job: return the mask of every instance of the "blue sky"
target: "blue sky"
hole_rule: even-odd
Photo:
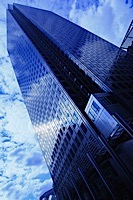
[[[7,200],[7,199],[18,200],[36,200],[42,192],[50,188],[52,184],[52,181],[50,177],[44,160],[33,129],[17,83],[6,49],[6,8],[8,3],[13,3],[13,2],[45,9],[51,10],[89,30],[96,34],[117,45],[120,46],[120,45],[130,23],[133,18],[133,0],[60,0],[19,0],[15,1],[9,0],[5,0],[0,2],[0,98],[0,147],[0,199]]]

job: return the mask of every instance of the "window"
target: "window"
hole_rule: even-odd
[[[76,136],[75,141],[78,147],[79,145],[80,147],[80,143],[77,137]]]
[[[56,84],[54,82],[53,84],[53,88],[55,89],[56,88]]]
[[[76,112],[73,113],[73,117],[76,123],[77,121],[78,123],[78,116]]]
[[[97,115],[100,110],[100,108],[95,101],[93,101],[91,107],[94,111]]]
[[[89,111],[89,117],[90,117],[92,121],[94,121],[96,117],[96,114],[93,112],[92,112],[91,108]]]
[[[67,131],[66,136],[67,138],[70,142],[71,137],[70,136]]]
[[[61,137],[59,133],[58,136],[58,138],[61,142]]]
[[[73,131],[71,127],[69,126],[68,130],[69,130],[72,135]]]
[[[60,128],[60,132],[61,136],[63,136],[63,132]]]
[[[74,153],[72,149],[71,148],[70,153],[71,157],[74,157]]]
[[[68,142],[65,137],[64,144],[66,147],[68,144]]]
[[[80,129],[77,133],[80,139],[82,140],[83,138],[83,136],[81,132],[80,133]]]
[[[80,126],[84,133],[88,132],[87,131],[87,127],[82,123],[81,122],[81,126]]]

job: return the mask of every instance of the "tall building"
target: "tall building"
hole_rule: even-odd
[[[7,38],[8,50],[19,85],[31,120],[38,138],[39,143],[43,153],[53,181],[55,193],[58,200],[92,200],[90,199],[100,200],[121,199],[119,200],[132,199],[133,193],[133,158],[132,154],[133,148],[133,67],[133,55],[131,39],[128,35],[132,32],[132,28],[128,31],[124,43],[128,37],[128,47],[126,51],[114,45],[92,33],[59,16],[52,12],[17,4],[13,4],[8,6],[7,13]]]

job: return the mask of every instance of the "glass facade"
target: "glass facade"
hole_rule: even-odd
[[[132,136],[130,128],[127,130],[121,121],[121,117],[128,120],[129,124],[132,122],[131,113],[128,109],[129,105],[125,105],[125,100],[121,102],[118,98],[117,90],[115,89],[113,94],[113,82],[106,81],[110,76],[110,70],[115,69],[114,60],[116,58],[119,48],[97,36],[51,12],[25,6],[15,4],[7,9],[7,36],[8,50],[13,66],[25,103],[48,167],[53,180],[56,195],[58,200],[69,199],[98,199],[116,199],[123,199],[131,197],[132,189],[131,171],[130,167],[125,167],[125,161],[120,158],[118,149],[120,144],[125,142],[131,140]],[[117,59],[117,63],[121,63],[124,67],[123,61]],[[115,70],[119,73],[119,65]],[[123,52],[125,61],[125,52]],[[119,140],[122,136],[122,142]],[[122,110],[124,114],[121,115]]]

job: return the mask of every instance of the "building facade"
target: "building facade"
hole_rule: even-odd
[[[133,62],[133,58],[132,51],[125,51],[121,49],[90,32],[49,11],[34,8],[17,4],[8,5],[7,14],[7,38],[8,50],[16,76],[19,85],[31,120],[53,181],[55,193],[58,200],[86,200],[97,199],[101,200],[108,199],[132,199],[133,193],[132,189],[133,187],[133,169],[132,165],[133,161],[132,151],[133,147],[133,128]],[[128,45],[132,48],[131,41]]]

